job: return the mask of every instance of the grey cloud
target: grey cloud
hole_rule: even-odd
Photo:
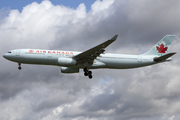
[[[117,104],[116,101],[120,96],[117,95],[119,94],[101,94],[97,96],[95,96],[92,100],[91,97],[89,102],[89,100],[85,101],[85,102],[82,106],[82,108],[88,111],[94,112],[100,110],[106,110],[104,111],[109,110],[115,108]]]

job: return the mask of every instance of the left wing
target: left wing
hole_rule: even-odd
[[[105,48],[117,39],[118,35],[115,35],[115,36],[103,43],[84,52],[81,53],[73,57],[73,59],[77,60],[78,63],[93,64],[94,59],[96,59],[96,57],[97,57],[105,51]]]

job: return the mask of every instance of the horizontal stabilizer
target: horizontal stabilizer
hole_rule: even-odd
[[[157,62],[162,61],[167,59],[175,54],[176,54],[176,52],[174,53],[169,53],[160,57],[155,57],[154,60],[155,61]]]

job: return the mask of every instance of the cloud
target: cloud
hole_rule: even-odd
[[[47,120],[52,119],[70,120],[69,119],[79,120],[83,119],[98,120],[117,120],[121,119],[126,120],[148,120],[171,119],[175,120],[179,119],[180,107],[179,97],[180,93],[178,90],[180,86],[179,77],[180,68],[179,53],[173,56],[173,60],[169,62],[142,68],[125,70],[112,70],[108,69],[98,70],[93,70],[93,79],[91,80],[84,76],[82,71],[78,74],[62,74],[59,67],[52,66],[22,65],[22,71],[17,70],[17,63],[10,62],[1,57],[0,62],[1,67],[0,72],[0,119],[30,119],[32,120],[43,119]],[[54,49],[84,51],[110,38],[115,34],[119,35],[118,39],[106,49],[106,52],[137,54],[143,53],[149,49],[168,33],[177,35],[169,51],[180,51],[179,45],[180,27],[178,23],[180,20],[179,12],[180,10],[179,6],[180,2],[176,0],[167,1],[161,0],[157,1],[153,0],[140,1],[128,0],[97,0],[92,4],[89,12],[86,11],[86,6],[82,3],[75,9],[60,5],[53,5],[50,1],[46,0],[39,4],[35,2],[25,5],[21,13],[17,9],[9,10],[8,16],[6,10],[0,10],[0,41],[1,45],[0,50],[1,56],[10,49],[25,48]]]

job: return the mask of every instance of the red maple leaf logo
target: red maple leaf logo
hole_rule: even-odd
[[[158,51],[158,53],[165,53],[166,52],[168,47],[164,47],[164,45],[162,43],[161,45],[156,47]]]

